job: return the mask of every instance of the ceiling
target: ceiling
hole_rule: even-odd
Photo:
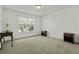
[[[34,15],[42,16],[52,12],[53,13],[61,10],[70,8],[75,7],[77,6],[75,5],[43,5],[41,9],[37,9],[35,5],[5,5],[4,8],[12,9],[13,10],[22,12],[27,13]]]

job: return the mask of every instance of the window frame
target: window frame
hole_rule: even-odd
[[[36,21],[35,17],[22,15],[16,15],[17,23],[17,32],[20,33],[25,33],[34,32],[35,30],[35,19]],[[34,29],[31,31],[28,30],[28,31],[19,32],[19,22],[18,17],[23,17],[28,19],[29,18],[34,19]],[[28,21],[28,20],[27,19],[27,21]]]

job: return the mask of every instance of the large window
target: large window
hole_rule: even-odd
[[[18,31],[21,32],[29,32],[34,31],[35,19],[30,17],[28,17],[18,16],[18,29],[19,27]]]

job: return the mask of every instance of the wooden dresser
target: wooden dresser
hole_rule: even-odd
[[[74,43],[74,33],[64,33],[64,41]]]

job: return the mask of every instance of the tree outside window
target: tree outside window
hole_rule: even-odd
[[[25,17],[18,17],[18,24],[19,30],[17,31],[22,32],[29,32],[34,31],[34,29],[35,19],[34,18],[30,18],[29,16],[29,18]]]

